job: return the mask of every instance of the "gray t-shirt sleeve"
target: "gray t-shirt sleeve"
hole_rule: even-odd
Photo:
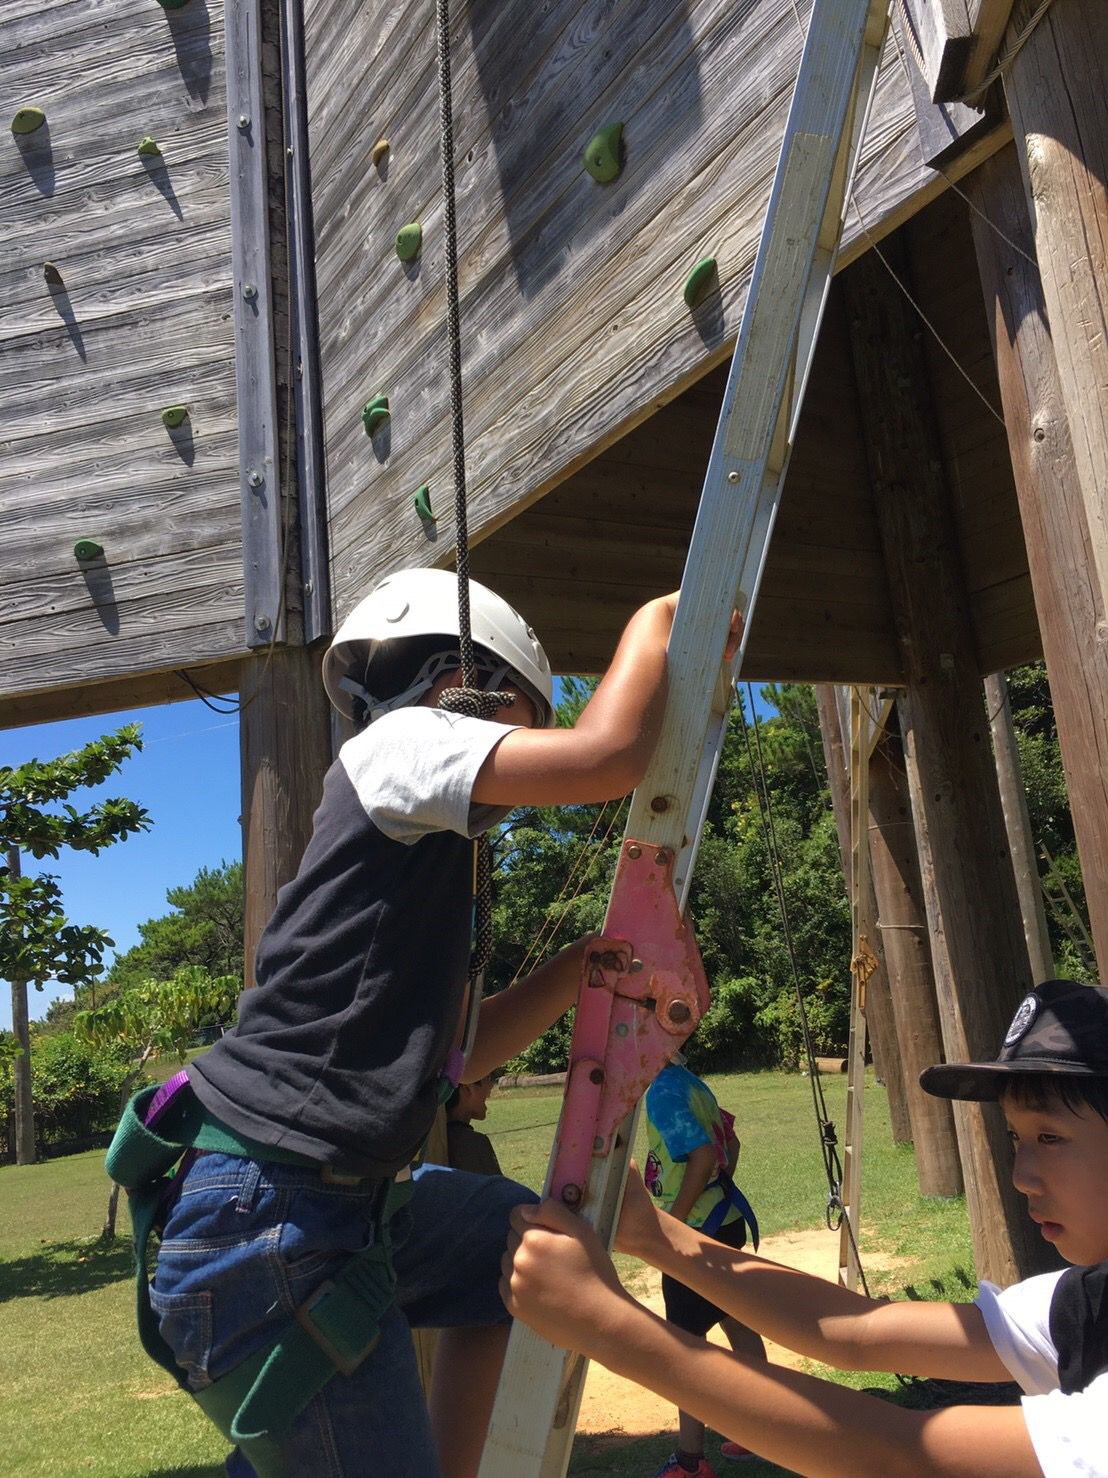
[[[513,726],[425,707],[402,708],[381,717],[344,745],[339,757],[369,819],[385,835],[408,846],[431,832],[449,831],[473,838],[503,819],[512,808],[475,805],[471,803],[472,789],[483,762]]]

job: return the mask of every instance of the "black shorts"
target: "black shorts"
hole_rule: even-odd
[[[730,1316],[703,1297],[668,1275],[662,1274],[662,1287],[667,1321],[682,1330],[696,1336],[703,1336],[718,1323]],[[740,1217],[720,1228],[714,1235],[714,1240],[736,1249],[742,1248],[746,1241],[746,1227],[744,1218]]]

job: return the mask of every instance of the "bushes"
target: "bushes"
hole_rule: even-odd
[[[54,1143],[78,1139],[114,1128],[118,1119],[121,1090],[128,1073],[129,1054],[122,1048],[96,1049],[67,1031],[47,1036],[34,1034],[31,1049],[34,1118],[37,1142]],[[4,1144],[10,1141],[14,1112],[12,1075],[8,1072],[0,1085],[0,1115],[4,1122]]]

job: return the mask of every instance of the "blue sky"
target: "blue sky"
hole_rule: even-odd
[[[75,793],[71,802],[83,811],[98,798],[123,796],[146,807],[153,825],[95,856],[63,852],[58,860],[24,861],[25,871],[51,872],[59,876],[66,914],[75,923],[99,926],[113,938],[120,953],[139,941],[138,924],[169,912],[166,889],[191,882],[201,868],[241,858],[238,716],[215,713],[198,700],[158,707],[0,732],[0,765],[16,766],[33,757],[46,760],[77,749],[128,722],[142,722],[144,745],[104,786]],[[71,988],[47,986],[41,993],[29,988],[30,1018],[40,1020],[55,995],[68,995]],[[10,990],[4,982],[0,986],[0,1028],[11,1029]]]

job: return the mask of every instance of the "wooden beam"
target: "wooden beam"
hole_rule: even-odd
[[[968,58],[963,78],[963,92],[971,96],[979,88],[996,63],[1004,36],[1013,12],[1013,0],[968,0],[969,17],[975,40],[975,44]]]
[[[88,682],[0,699],[0,728],[15,728],[101,714],[108,714],[195,699],[198,695],[189,678],[208,695],[234,694],[239,686],[240,662],[237,658],[230,661],[127,676],[98,682]]]
[[[254,984],[254,961],[259,938],[275,907],[278,889],[294,877],[311,833],[313,816],[331,760],[330,710],[319,674],[322,650],[301,647],[273,650],[243,661],[240,733],[244,883],[244,983],[247,989]]]
[[[990,160],[968,182],[975,209],[973,226],[978,265],[988,310],[1021,516],[1061,752],[1101,978],[1108,967],[1108,614],[1096,567],[1084,497],[1048,317],[1019,161],[1014,147]]]
[[[927,369],[915,313],[883,264],[865,257],[844,275],[859,392],[870,413],[866,426],[869,461],[906,673],[906,691],[900,709],[947,1061],[972,1060],[995,1055],[1019,998],[1032,984],[995,776],[989,751],[980,683],[931,401]],[[954,1105],[978,1271],[1004,1287],[1044,1264],[1043,1247],[1009,1178],[1010,1153],[1003,1119],[996,1105]],[[904,283],[908,267],[890,242],[886,252]]]
[[[930,92],[931,102],[940,103],[957,97],[962,90],[962,80],[974,42],[973,31],[968,10],[968,0],[902,0],[900,15],[906,22],[910,36],[909,49],[919,53]]]
[[[996,61],[998,51],[1013,8],[1013,0],[902,0],[898,13],[907,34],[908,49],[920,61],[933,103],[957,103],[980,88]]]
[[[1003,811],[1019,896],[1025,936],[1033,979],[1041,982],[1053,977],[1054,969],[1042,889],[1036,859],[1036,850],[1032,834],[1006,675],[1002,672],[986,676],[984,687]]]
[[[963,1191],[963,1180],[951,1103],[925,1093],[918,1083],[921,1071],[943,1060],[942,1038],[916,838],[898,720],[893,711],[870,761],[870,841],[874,887],[878,910],[877,931],[891,989],[892,1010],[903,1073],[906,1112],[909,1118],[920,1194],[926,1197],[951,1197]]]
[[[893,1142],[899,1144],[912,1142],[912,1128],[905,1100],[905,1084],[893,1015],[889,975],[878,935],[872,942],[880,964],[867,983],[866,1017],[871,1036],[875,1073],[884,1084],[888,1098]],[[844,882],[850,878],[850,800],[846,757],[834,687],[828,684],[816,684],[815,693],[829,786],[836,824]],[[869,907],[868,917],[876,919],[879,915],[875,896]]]

